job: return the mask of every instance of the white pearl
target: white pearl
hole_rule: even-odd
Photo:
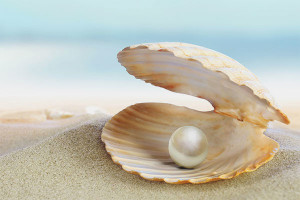
[[[185,126],[178,128],[172,135],[169,141],[169,153],[173,161],[178,165],[187,168],[192,168],[198,165],[206,158],[208,149],[208,144],[206,136],[203,132],[203,131],[196,127],[192,126]]]

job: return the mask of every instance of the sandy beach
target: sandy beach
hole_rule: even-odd
[[[94,107],[88,109],[82,105],[72,109],[70,105],[64,107],[60,104],[60,108],[72,113],[73,116],[63,119],[56,118],[50,119],[45,110],[21,112],[2,112],[2,122],[0,126],[0,154],[0,167],[2,175],[0,179],[0,199],[109,199],[217,199],[295,199],[299,198],[300,178],[299,174],[300,166],[300,141],[299,122],[299,115],[292,108],[288,114],[294,124],[292,128],[280,126],[276,123],[271,125],[265,134],[277,141],[281,147],[274,159],[253,172],[243,174],[229,180],[220,181],[198,185],[187,184],[181,185],[172,185],[160,182],[153,182],[145,180],[136,175],[129,174],[113,163],[110,157],[105,150],[104,145],[100,140],[102,127],[115,111],[98,102],[98,110]],[[115,109],[125,107],[124,103],[114,105]],[[91,101],[85,104],[90,105]],[[103,111],[108,112],[103,115]]]

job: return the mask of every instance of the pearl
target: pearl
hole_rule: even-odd
[[[203,131],[196,127],[192,126],[184,126],[177,129],[172,135],[169,141],[169,152],[170,156],[175,163],[180,166],[187,168],[192,168],[198,165],[206,158],[208,149],[208,144],[206,136]]]

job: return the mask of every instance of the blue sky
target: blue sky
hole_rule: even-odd
[[[51,0],[46,1],[34,0],[0,0],[0,35],[11,37],[26,35],[41,36],[57,36],[62,37],[96,35],[104,35],[107,37],[113,37],[121,35],[140,34],[151,33],[168,35],[177,34],[200,35],[238,35],[256,37],[270,37],[291,36],[295,37],[300,35],[300,0],[253,0],[249,1],[233,0],[220,1],[216,0],[205,1],[147,0],[134,0],[120,1],[112,0],[108,1],[92,0]]]

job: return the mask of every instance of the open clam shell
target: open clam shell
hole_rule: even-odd
[[[121,165],[124,170],[131,173],[138,174],[147,180],[164,181],[170,183],[203,183],[223,179],[228,179],[238,175],[241,173],[254,170],[272,158],[279,147],[278,143],[263,134],[264,129],[260,127],[247,122],[241,122],[233,118],[212,112],[201,112],[184,107],[160,103],[143,103],[130,106],[113,117],[105,126],[101,137],[106,146],[106,150],[111,155],[114,162]],[[206,160],[194,169],[184,169],[177,166],[171,159],[168,152],[168,141],[174,131],[179,127],[191,125],[199,128],[205,132],[207,137],[209,146],[208,153]]]
[[[263,134],[269,121],[276,120],[288,124],[289,120],[285,114],[279,110],[269,92],[259,81],[256,76],[239,63],[231,58],[222,54],[206,48],[184,43],[150,43],[127,47],[118,54],[118,60],[126,68],[128,72],[136,77],[152,84],[175,92],[187,94],[208,100],[214,106],[214,111],[208,112],[202,112],[169,104],[157,103],[146,103],[130,106],[114,116],[111,120],[107,122],[103,130],[102,139],[114,162],[120,164],[125,171],[137,174],[146,179],[174,183],[202,183],[222,179],[231,178],[241,173],[254,170],[271,159],[279,148],[278,143]],[[168,150],[168,142],[173,132],[178,128],[184,126],[195,126],[204,131],[208,140],[208,154],[205,160],[194,169],[179,168],[170,158]]]

